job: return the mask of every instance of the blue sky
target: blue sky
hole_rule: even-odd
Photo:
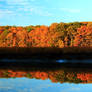
[[[49,25],[54,22],[66,22],[83,21],[92,21],[92,0],[0,0],[0,25],[16,25],[20,26],[35,25]]]

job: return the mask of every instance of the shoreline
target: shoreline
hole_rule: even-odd
[[[9,47],[5,48],[7,47],[4,47],[0,48],[0,56],[1,60],[3,58],[10,58],[10,59],[14,58],[15,59],[19,58],[19,59],[23,58],[24,59],[28,58],[28,59],[32,58],[36,58],[41,59],[41,58],[43,59],[47,58],[48,59],[92,59],[92,48],[84,47],[85,48],[76,47],[72,47],[58,48],[53,48],[55,47],[51,48],[45,48],[47,47],[41,48],[34,47],[30,48],[17,47],[9,48],[11,47],[7,48]]]

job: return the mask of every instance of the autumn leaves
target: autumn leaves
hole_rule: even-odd
[[[0,47],[56,47],[60,48],[67,47],[87,47],[85,46],[90,47],[92,46],[92,27],[91,23],[87,22],[86,23],[84,22],[65,23],[61,23],[63,22],[59,23],[54,23],[49,26],[43,26],[45,25],[39,26],[41,25],[33,26],[22,27],[20,26],[21,27],[17,26],[19,27],[13,26],[0,26]]]

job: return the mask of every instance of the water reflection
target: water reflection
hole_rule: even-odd
[[[28,59],[9,59],[5,58],[7,59],[0,59],[0,62],[28,62],[35,63],[33,62],[38,63],[91,63],[92,65],[92,59],[45,59],[47,58],[39,59],[40,58],[34,59],[36,58]]]
[[[1,67],[0,68],[0,78],[21,78],[25,77],[31,79],[35,79],[33,78],[40,80],[46,80],[48,79],[52,81],[50,82],[57,83],[62,83],[66,82],[73,83],[92,83],[92,73],[91,68],[89,68],[85,67],[87,68],[82,67],[84,68],[80,67],[79,68],[77,67],[78,68],[72,67],[67,67],[64,65],[60,65],[60,66],[55,64],[51,65],[54,67],[50,67],[44,66],[44,65],[43,63],[40,67],[37,63],[36,66],[30,65],[33,63],[28,63],[28,66],[26,62],[26,65],[22,63],[16,64],[15,65],[10,63],[8,63],[4,65],[4,62],[3,65],[0,63]]]
[[[44,62],[43,60],[32,60],[34,61],[27,60],[22,61],[22,60],[19,61],[15,60],[17,61],[2,60],[0,63],[0,92],[39,92],[74,92],[88,92],[92,90],[92,64],[90,63],[80,63],[73,61],[76,63],[71,63],[71,60],[55,60],[50,62],[50,60],[44,60],[48,62]]]
[[[10,78],[11,79],[0,79],[0,92],[91,92],[92,88],[92,84],[74,84],[70,83],[72,84],[66,83],[61,84],[59,83],[53,83],[49,80],[43,80],[45,81],[41,80],[34,79],[22,78],[18,78],[14,79]]]
[[[65,60],[59,59],[61,60],[56,60],[56,62],[61,63],[91,63],[92,65],[92,59],[80,59],[82,60],[78,59],[73,59],[69,60],[63,59]]]
[[[10,79],[12,78],[8,79],[0,79],[0,92],[75,92],[73,91],[78,92],[91,92],[92,88],[92,84],[73,84],[71,83],[72,84],[66,83],[61,84],[59,83],[53,83],[49,80],[43,80],[45,81],[41,80],[34,79],[22,78]]]

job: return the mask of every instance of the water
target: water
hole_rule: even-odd
[[[70,60],[62,59],[57,60],[59,59],[16,59],[18,60],[14,59],[1,59],[0,62],[35,62],[40,63],[38,62],[45,63],[49,62],[54,63],[56,62],[61,63],[92,63],[92,59],[80,59],[82,60],[76,59],[77,60],[73,59]]]
[[[0,92],[91,92],[92,90],[92,84],[80,84],[66,83],[61,84],[59,83],[53,83],[49,80],[39,80],[35,79],[21,78],[11,79],[13,78],[9,79],[0,79]]]
[[[81,60],[77,60],[73,59],[75,60],[71,59],[73,60],[56,60],[56,62],[61,63],[92,63],[92,59]]]
[[[37,60],[37,62],[35,58],[35,60],[23,60],[23,63],[22,60],[10,60],[4,59],[0,61],[0,92],[75,92],[91,92],[92,88],[92,61],[90,60],[84,60],[84,62],[80,60],[51,60],[51,63],[50,60]],[[79,66],[79,62],[83,62],[80,64]],[[45,61],[44,62],[44,63],[41,62]],[[33,63],[34,62],[36,63]],[[68,63],[70,64],[67,64]],[[75,67],[76,66],[78,67]]]

